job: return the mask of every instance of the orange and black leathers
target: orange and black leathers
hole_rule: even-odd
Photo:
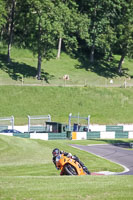
[[[75,155],[71,157],[73,158],[73,159],[79,163],[87,174],[91,174],[90,173],[87,168],[84,164],[84,163],[80,161],[78,157]],[[62,151],[60,151],[60,154],[63,154],[64,156],[68,156],[69,153]],[[58,171],[58,169],[56,165],[56,156],[53,157],[53,162],[55,166],[57,169]]]

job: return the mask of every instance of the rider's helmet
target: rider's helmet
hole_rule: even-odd
[[[60,154],[60,150],[57,148],[55,148],[52,152],[53,156],[58,156]]]

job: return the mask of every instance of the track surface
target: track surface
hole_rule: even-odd
[[[124,166],[125,167],[125,171],[121,173],[114,173],[117,175],[133,175],[133,151],[111,145],[109,144],[110,145],[106,144],[108,145],[90,145],[86,146],[80,145],[72,145],[72,146],[77,148],[91,153],[97,155],[106,159],[114,162]]]

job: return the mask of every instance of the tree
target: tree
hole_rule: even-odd
[[[121,8],[119,13],[119,17],[117,21],[116,31],[117,33],[117,42],[116,44],[119,52],[121,56],[118,66],[118,71],[121,75],[122,71],[122,64],[124,60],[125,56],[132,56],[133,54],[133,16],[133,2],[132,0],[128,0],[128,1],[123,0],[121,3]]]
[[[16,4],[15,0],[11,0],[11,1],[8,5],[9,11],[8,15],[9,14],[8,22],[9,20],[8,27],[8,35],[9,33],[8,42],[8,51],[7,56],[9,64],[11,60],[10,59],[10,52],[12,43],[13,33],[14,25],[14,21],[15,7],[15,2]]]
[[[62,2],[64,1],[57,1],[53,4],[56,6],[54,6],[56,14],[55,21],[56,26],[57,30],[58,47],[57,58],[60,58],[61,49],[62,41],[65,37],[66,33],[67,35],[68,29],[67,31],[68,27],[68,24],[71,17],[71,11],[68,6],[67,3]]]
[[[81,31],[81,29],[78,27],[82,25],[79,25],[83,21],[85,21],[86,17],[84,14],[84,19],[81,14],[79,13],[77,3],[76,5],[75,1],[69,0],[63,1],[65,0],[58,0],[60,1],[55,1],[54,6],[55,4],[56,16],[55,21],[57,29],[58,35],[57,34],[58,40],[58,49],[57,58],[61,57],[60,56],[61,50],[62,41],[64,45],[67,52],[71,52],[75,50],[77,50],[78,47],[77,34],[80,35],[79,31]],[[82,26],[82,31],[84,31],[84,27]],[[82,17],[82,21],[81,18],[81,16]]]
[[[4,0],[0,0],[0,30],[1,32],[2,28],[6,22],[6,11],[5,4]]]
[[[94,62],[97,55],[101,54],[109,58],[113,51],[114,44],[116,44],[116,31],[115,26],[116,28],[116,23],[121,6],[120,5],[120,1],[116,1],[106,0],[105,1],[99,0],[77,0],[78,5],[79,3],[79,8],[80,12],[85,13],[87,14],[89,19],[90,19],[90,23],[88,23],[88,32],[89,38],[88,35],[86,39],[87,48],[89,49],[90,55],[89,54],[90,62],[93,63]]]
[[[1,0],[1,3],[0,8],[3,8],[1,12],[2,12],[1,17],[2,17],[0,21],[2,21],[2,38],[7,45],[8,43],[7,59],[7,60],[10,64],[10,54],[11,48],[13,37],[14,26],[15,16],[15,8],[16,0]]]
[[[48,59],[52,56],[52,51],[56,44],[56,39],[57,33],[55,21],[56,14],[54,8],[54,4],[49,0],[44,0],[46,1],[40,0],[27,0],[24,2],[19,1],[19,5],[18,5],[21,12],[21,17],[17,19],[19,20],[17,22],[18,26],[16,28],[16,33],[21,37],[18,37],[18,42],[20,41],[23,46],[32,50],[35,55],[37,53],[38,57],[37,70],[37,77],[39,81],[41,78],[41,68],[42,60],[43,58]],[[22,36],[20,36],[21,34],[22,32]],[[25,40],[24,42],[22,41]]]
[[[108,15],[109,15],[106,11],[108,4],[109,4],[108,1],[96,0],[91,0],[89,1],[85,0],[81,0],[76,2],[80,4],[79,5],[80,12],[85,13],[88,15],[88,19],[90,20],[90,23],[88,23],[88,30],[89,38],[87,35],[86,42],[88,49],[89,47],[90,55],[90,61],[92,64],[95,60],[95,52],[96,50],[100,52],[101,52],[101,44],[102,40],[104,43],[106,36],[105,38],[105,33],[107,30],[108,25],[109,27],[109,22]],[[100,38],[102,39],[99,39]]]

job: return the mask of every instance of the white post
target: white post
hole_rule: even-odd
[[[49,122],[51,122],[51,116],[52,115],[48,114]]]
[[[69,131],[71,131],[71,119],[72,113],[70,113],[69,116]]]
[[[30,116],[28,114],[28,132],[30,132]]]
[[[88,115],[88,133],[89,131],[90,119],[90,115]]]
[[[12,129],[14,129],[14,116],[12,116]]]

